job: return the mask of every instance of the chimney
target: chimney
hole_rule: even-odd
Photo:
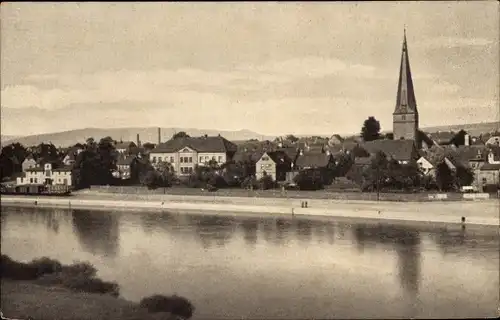
[[[136,136],[136,143],[139,148],[141,145],[140,139],[140,135],[138,133]]]
[[[161,142],[161,128],[158,128],[158,144],[162,143]]]

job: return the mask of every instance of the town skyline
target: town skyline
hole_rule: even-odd
[[[422,127],[498,121],[498,15],[498,4],[490,2],[462,3],[293,3],[123,4],[73,3],[56,5],[11,3],[2,5],[2,135],[28,135],[72,130],[90,127],[114,128],[129,127],[180,127],[234,131],[245,129],[267,135],[357,133],[366,117],[373,116],[379,120],[383,131],[392,131],[392,114],[395,104],[404,26],[407,34],[409,58]]]

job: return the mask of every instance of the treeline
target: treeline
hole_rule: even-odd
[[[353,166],[346,176],[349,180],[355,181],[360,186],[362,191],[372,191],[381,190],[394,191],[399,190],[408,191],[429,190],[452,191],[460,189],[460,187],[471,185],[474,179],[474,175],[471,169],[459,165],[455,170],[450,169],[444,161],[441,161],[437,167],[434,175],[425,175],[419,167],[417,163],[401,164],[394,160],[389,160],[384,153],[379,152],[373,158],[368,166]]]

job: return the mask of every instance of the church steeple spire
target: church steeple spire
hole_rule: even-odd
[[[404,35],[400,67],[398,86],[396,105],[394,114],[415,113],[417,112],[417,108],[413,84],[409,60],[408,49],[407,45],[406,32],[406,26],[404,29]]]
[[[395,110],[393,114],[393,131],[394,139],[400,139],[413,140],[418,143],[419,119],[412,78],[409,60],[406,32],[406,26],[404,32],[398,84]]]

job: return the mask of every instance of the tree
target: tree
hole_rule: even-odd
[[[451,143],[456,146],[459,147],[457,146],[465,145],[465,141],[467,133],[467,132],[462,129],[452,138]]]
[[[0,178],[10,177],[11,175],[22,171],[22,163],[28,155],[26,148],[22,144],[18,143],[14,143],[6,146],[2,148],[0,155]]]
[[[35,159],[53,163],[54,168],[55,166],[56,168],[60,159],[58,151],[56,147],[51,143],[40,143],[35,149],[35,151],[33,155]]]
[[[469,186],[473,183],[474,179],[474,175],[473,171],[469,168],[467,168],[462,166],[458,166],[455,175],[455,182],[458,188],[462,187],[463,186]]]
[[[292,143],[295,143],[300,139],[298,138],[292,134],[288,134],[290,135],[287,135],[285,139],[288,141]]]
[[[175,133],[172,138],[172,139],[183,138],[188,138],[190,137],[185,131],[182,131]]]
[[[318,190],[323,188],[323,179],[321,173],[317,170],[305,170],[301,171],[298,175],[294,177],[294,182],[296,183],[300,190]]]
[[[362,137],[364,141],[371,141],[375,140],[380,139],[380,123],[372,116],[370,116],[366,121],[365,119],[361,132],[361,137]]]
[[[87,139],[86,149],[77,156],[73,169],[73,175],[76,188],[83,188],[94,184],[97,185],[111,184],[113,181],[112,173],[116,168],[117,153],[114,146],[114,141],[109,137],[102,138],[97,145],[92,138]]]
[[[147,143],[142,144],[142,147],[146,150],[153,150],[155,148],[155,144],[149,142],[145,142]]]
[[[176,179],[174,169],[171,163],[167,162],[161,162],[157,164],[157,166],[159,181],[160,185],[164,187],[171,187]]]
[[[449,191],[453,189],[455,184],[455,179],[452,171],[444,161],[437,166],[436,171],[436,182],[438,187],[440,191]]]
[[[376,153],[369,166],[363,170],[363,182],[362,189],[367,190],[379,190],[384,187],[387,183],[389,179],[389,162],[385,154],[381,151]]]
[[[266,173],[264,173],[264,174],[257,182],[260,189],[265,190],[273,188],[275,185],[275,183],[272,177]]]

